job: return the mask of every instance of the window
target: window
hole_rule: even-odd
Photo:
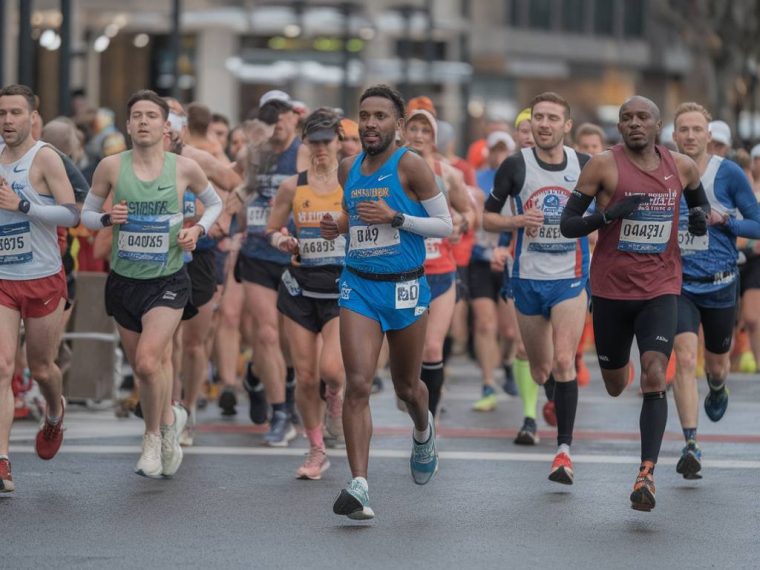
[[[623,0],[623,32],[625,37],[642,37],[644,34],[644,15],[646,11],[646,0]]]
[[[614,35],[614,7],[615,3],[610,0],[594,0],[594,33],[598,35]]]
[[[529,7],[529,27],[533,29],[540,29],[547,30],[551,29],[552,19],[552,9],[551,11],[552,0],[531,0]]]
[[[562,30],[567,32],[576,33],[583,33],[585,26],[585,0],[563,0],[562,5]]]

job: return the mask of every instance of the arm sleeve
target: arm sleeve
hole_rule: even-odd
[[[103,205],[106,199],[89,192],[85,199],[81,217],[82,222],[87,229],[94,230],[102,229],[105,227],[103,223]]]
[[[577,238],[585,236],[600,228],[605,225],[605,220],[603,214],[599,212],[595,212],[585,217],[584,214],[593,200],[593,198],[574,189],[564,208],[560,222],[560,230],[563,236],[570,238]]]
[[[519,194],[525,179],[525,162],[521,153],[508,157],[498,168],[495,176],[493,188],[485,203],[485,212],[500,213],[509,197]]]
[[[693,208],[702,208],[708,214],[710,210],[710,205],[701,180],[699,184],[696,188],[685,187],[683,191],[683,195],[687,205],[690,210]]]
[[[741,213],[744,219],[729,218],[727,225],[731,233],[739,237],[744,237],[754,239],[760,239],[760,206],[744,173],[738,170],[732,174],[731,186],[734,191],[734,200],[737,207]]]
[[[31,203],[30,208],[27,215],[31,218],[39,220],[49,224],[65,227],[72,227],[77,225],[80,219],[79,212],[75,204],[64,204],[60,205],[56,204],[46,205]]]
[[[222,212],[223,205],[222,201],[213,187],[209,184],[205,190],[198,195],[198,198],[204,206],[204,211],[200,219],[197,223],[204,229],[204,233],[207,234],[213,224]]]
[[[436,196],[420,202],[427,213],[429,217],[421,217],[404,215],[404,222],[401,226],[401,229],[426,237],[447,237],[453,232],[453,225],[447,202],[445,196],[440,192]]]

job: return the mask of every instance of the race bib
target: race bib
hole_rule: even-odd
[[[438,259],[441,257],[440,246],[442,242],[442,238],[427,238],[424,240],[426,252],[425,261]]]
[[[341,258],[345,256],[345,238],[341,236],[334,240],[328,240],[320,238],[309,238],[299,239],[299,252],[302,260],[320,260],[326,258]]]
[[[419,280],[411,280],[413,281],[400,282],[396,283],[395,290],[395,309],[403,309],[416,308],[419,298],[420,291]]]
[[[696,236],[685,230],[679,230],[678,235],[678,243],[683,255],[690,255],[702,251],[707,251],[709,247],[709,233],[707,233],[703,236]]]
[[[633,213],[630,218],[623,219],[620,230],[618,249],[622,251],[644,254],[656,254],[664,252],[671,235],[673,214],[672,210],[656,211],[639,210]]]
[[[138,261],[164,263],[168,260],[169,244],[169,221],[138,221],[122,224],[119,232],[118,243],[118,257],[132,261]]]
[[[185,220],[193,218],[196,216],[196,196],[191,192],[185,191],[183,198],[183,217]]]
[[[401,241],[400,236],[400,230],[391,227],[390,224],[379,224],[367,226],[359,225],[350,227],[350,250],[368,250],[392,247],[400,245]]]
[[[0,265],[5,265],[27,263],[32,261],[33,255],[31,245],[31,239],[30,226],[29,222],[22,222],[18,223],[0,226]]]
[[[247,208],[247,226],[250,228],[259,228],[267,225],[271,207],[254,205]]]
[[[577,239],[566,238],[562,235],[558,224],[546,224],[538,228],[525,229],[525,237],[527,244],[527,250],[532,252],[551,253],[563,253],[575,251]]]

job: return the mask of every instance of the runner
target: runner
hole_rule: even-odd
[[[190,300],[190,282],[183,264],[183,251],[192,251],[200,237],[206,234],[221,211],[221,201],[196,162],[164,151],[164,134],[168,127],[169,108],[166,102],[151,90],[141,90],[132,95],[127,104],[127,127],[134,149],[104,159],[95,171],[91,191],[86,200],[82,218],[87,228],[96,229],[113,226],[111,269],[105,292],[107,313],[115,318],[127,359],[141,381],[141,406],[146,425],[142,453],[135,470],[140,475],[153,478],[174,476],[181,463],[182,455],[179,440],[188,415],[180,405],[172,406],[171,346],[174,333]],[[182,202],[185,188],[198,195],[205,208],[204,214],[194,227],[182,229]],[[103,204],[111,194],[114,205],[109,213],[103,214]]]
[[[56,151],[44,142],[36,142],[32,136],[32,121],[36,120],[35,97],[31,89],[22,85],[11,85],[0,90],[0,122],[4,144],[0,153],[0,356],[2,364],[0,368],[0,492],[11,492],[15,490],[8,453],[10,432],[14,414],[14,399],[11,385],[22,319],[25,330],[27,359],[32,378],[37,381],[47,405],[45,418],[35,440],[35,450],[40,459],[49,460],[56,455],[63,441],[64,402],[61,373],[54,360],[57,354],[67,290],[56,230],[57,226],[73,227],[80,221],[73,190],[68,180],[63,162]]]
[[[433,416],[428,410],[428,393],[420,375],[430,293],[422,266],[425,255],[424,237],[447,237],[453,229],[446,199],[438,190],[432,173],[422,158],[394,144],[396,134],[404,125],[404,102],[400,94],[388,86],[378,85],[366,89],[360,99],[359,127],[364,151],[356,157],[344,160],[339,169],[339,179],[344,189],[344,212],[337,220],[328,215],[321,222],[322,238],[335,239],[342,234],[349,234],[346,268],[341,276],[340,318],[341,346],[346,374],[346,389],[343,419],[349,463],[353,479],[335,501],[333,512],[354,519],[374,518],[374,513],[368,503],[367,473],[372,426],[369,403],[372,380],[384,336],[388,338],[392,381],[397,395],[406,405],[414,424],[412,453],[410,464],[414,483],[428,483],[438,469]]]
[[[327,437],[336,442],[343,440],[342,410],[345,375],[341,360],[339,333],[338,280],[344,264],[345,238],[341,236],[331,242],[320,238],[319,222],[327,212],[336,220],[342,211],[343,192],[338,182],[338,154],[340,147],[340,117],[327,108],[319,108],[305,119],[303,138],[311,150],[312,164],[310,168],[283,182],[277,193],[267,229],[270,243],[295,257],[291,267],[284,272],[278,293],[277,308],[284,317],[284,330],[289,340],[296,376],[296,402],[310,445],[310,450],[302,466],[297,470],[297,478],[318,480],[330,464],[326,454],[323,428]],[[320,398],[320,378],[325,384],[326,414]],[[286,227],[291,214],[296,226],[295,236],[290,235]]]
[[[561,225],[562,234],[573,239],[599,229],[599,237],[593,260],[591,278],[594,329],[599,363],[607,391],[614,397],[620,395],[628,383],[630,348],[635,335],[641,355],[641,388],[643,400],[640,418],[641,444],[641,465],[630,498],[634,510],[650,511],[655,505],[655,488],[653,476],[667,419],[665,374],[677,326],[677,297],[681,291],[682,272],[678,243],[677,223],[681,193],[685,197],[689,210],[688,231],[696,236],[704,236],[707,231],[706,213],[709,207],[697,167],[690,158],[655,144],[662,126],[659,110],[652,100],[635,95],[620,107],[618,128],[624,142],[592,158],[583,170],[577,186],[564,210]],[[595,197],[598,211],[585,217],[584,213]]]
[[[574,472],[570,453],[578,396],[575,354],[583,328],[587,307],[586,282],[588,278],[588,243],[585,237],[579,240],[564,238],[559,231],[560,217],[575,181],[588,158],[563,145],[564,136],[572,129],[569,106],[564,98],[554,92],[545,92],[535,97],[531,104],[531,125],[536,146],[525,149],[503,162],[496,175],[493,191],[485,204],[484,229],[498,232],[517,230],[514,261],[509,283],[514,299],[521,336],[535,382],[546,387],[548,398],[553,399],[558,429],[558,450],[551,468],[549,480],[563,484],[573,484]],[[517,215],[504,217],[501,213],[509,197],[514,200]]]
[[[675,339],[677,367],[674,385],[675,400],[686,443],[676,469],[687,479],[701,478],[701,450],[697,442],[698,396],[696,376],[699,323],[704,329],[705,349],[705,369],[709,390],[704,403],[706,413],[712,421],[720,421],[729,403],[726,379],[730,369],[730,353],[738,299],[738,277],[736,237],[760,238],[760,209],[749,182],[740,167],[733,162],[707,153],[711,116],[703,106],[693,102],[680,104],[675,113],[673,139],[679,150],[696,162],[711,207],[710,226],[707,234],[699,239],[688,232],[688,209],[682,201],[678,236],[683,266],[683,286],[678,301],[678,322]]]

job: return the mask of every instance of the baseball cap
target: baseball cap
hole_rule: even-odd
[[[292,101],[290,96],[286,92],[279,90],[270,90],[262,95],[259,101],[259,109],[268,103],[276,101],[282,103],[291,108],[293,107]]]
[[[414,111],[421,110],[428,111],[434,118],[437,114],[436,109],[431,99],[426,96],[418,96],[409,100],[406,107],[406,114],[411,115]]]
[[[359,137],[358,124],[354,121],[347,118],[343,118],[340,123],[343,132],[345,137]]]
[[[516,147],[514,140],[509,133],[502,131],[495,131],[488,135],[486,141],[486,145],[489,150],[496,146],[498,144],[503,142],[506,146],[508,151],[513,151]]]
[[[709,122],[709,128],[713,141],[719,143],[724,144],[730,147],[732,144],[731,130],[728,124],[720,120]]]
[[[750,155],[752,159],[760,157],[760,144],[756,144],[751,150]]]

